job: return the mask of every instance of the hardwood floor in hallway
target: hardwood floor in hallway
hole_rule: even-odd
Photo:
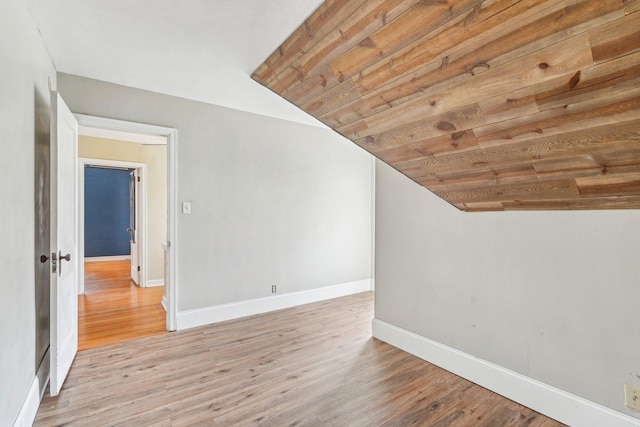
[[[559,423],[394,347],[372,338],[373,292],[367,292],[349,296],[94,349],[79,353],[59,396],[44,395],[34,426],[157,426],[168,427],[191,426],[318,426],[339,427],[408,426],[504,426],[557,427]]]
[[[79,351],[150,336],[160,335],[166,333],[166,314],[161,304],[164,287],[139,288],[130,278],[130,261],[85,262],[85,294],[79,296],[78,306]]]

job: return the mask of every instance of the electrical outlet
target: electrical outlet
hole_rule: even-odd
[[[640,388],[629,384],[624,384],[625,406],[640,411]]]
[[[273,284],[271,289],[272,293],[277,293],[277,284]]]

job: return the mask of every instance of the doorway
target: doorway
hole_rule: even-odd
[[[79,135],[108,140],[132,142],[138,146],[163,145],[165,152],[164,180],[165,184],[164,194],[166,206],[162,215],[149,215],[149,209],[143,204],[136,209],[135,215],[139,224],[135,229],[130,235],[135,254],[130,254],[139,259],[140,271],[138,275],[138,285],[130,290],[138,292],[155,286],[154,291],[162,293],[162,305],[166,311],[164,320],[165,330],[176,330],[176,271],[175,264],[177,259],[176,234],[176,167],[177,137],[175,129],[76,114],[79,126]],[[102,160],[109,166],[133,168],[135,172],[135,182],[140,177],[139,184],[135,191],[138,200],[146,199],[145,194],[151,191],[148,185],[152,169],[145,163],[128,162],[121,160],[114,160],[112,155],[110,160]],[[159,230],[163,232],[163,241],[152,244],[157,264],[154,268],[149,262],[149,236]],[[95,163],[95,159],[82,158],[78,164],[81,169],[88,163]],[[137,265],[132,269],[127,270],[125,279],[129,279],[137,273]],[[80,244],[84,243],[83,221],[79,221],[80,235]],[[85,290],[85,280],[79,280],[78,293],[82,294]],[[116,272],[114,276],[122,278],[123,274]],[[79,277],[84,278],[85,272],[83,268]],[[145,297],[136,297],[136,301],[143,301]],[[96,270],[105,270],[104,265]],[[164,218],[159,224],[158,217]],[[81,269],[85,263],[79,262]],[[85,190],[80,188],[79,195]],[[118,265],[112,266],[118,271]],[[80,254],[85,253],[82,247]],[[158,247],[161,253],[158,258]]]
[[[81,170],[79,174],[80,238],[79,251],[83,282],[78,301],[79,351],[153,335],[166,333],[166,314],[161,304],[164,291],[162,286],[164,257],[162,246],[166,239],[166,144],[143,145],[129,141],[93,137],[81,134],[78,143],[78,155],[135,159],[145,163],[97,158],[80,157]],[[147,222],[150,217],[156,220],[155,229],[147,230]]]
[[[131,260],[130,276],[134,283],[142,288],[163,284],[163,262],[162,245],[166,240],[166,181],[152,172],[152,183],[147,172],[148,167],[166,169],[166,153],[164,158],[152,165],[145,163],[89,157],[79,157],[79,227],[80,277],[78,293],[83,294],[85,290],[83,265],[87,262],[101,262]],[[120,147],[110,148],[117,140],[79,136],[79,154],[101,155],[96,150],[96,146],[107,146],[101,150],[116,157],[135,156],[144,160],[147,156],[139,155],[137,147],[128,142],[120,143]],[[153,222],[156,231],[147,232],[147,217],[159,211],[161,219]],[[165,146],[158,146],[161,152],[166,150]],[[149,272],[150,260],[154,271]],[[147,191],[151,185],[153,192]]]
[[[80,157],[79,189],[80,231],[80,263],[83,281],[78,300],[78,350],[84,350],[166,332],[166,314],[161,304],[164,292],[163,284],[163,257],[162,245],[166,240],[166,145],[143,147],[129,142],[81,136],[78,145],[80,155],[95,155],[136,158],[150,163],[139,163]],[[163,225],[147,232],[147,212]]]

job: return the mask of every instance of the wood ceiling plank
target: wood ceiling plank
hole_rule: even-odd
[[[283,95],[287,89],[293,86],[300,87],[302,84],[311,80],[312,84],[320,85],[321,86],[314,88],[321,93],[328,87],[335,87],[340,83],[333,74],[327,67],[321,73],[316,76],[310,77],[299,68],[290,67],[291,73],[283,73],[276,75],[267,87],[274,92],[281,95],[291,102],[296,102],[294,98],[290,99],[286,96]],[[312,88],[308,84],[299,89],[304,92]]]
[[[340,84],[338,80],[333,74],[328,65],[317,70],[314,75],[308,77],[299,84],[295,84],[280,90],[274,90],[275,93],[279,94],[296,105],[300,106],[312,99],[316,98],[326,91],[331,89]]]
[[[376,156],[382,160],[390,164],[412,160],[434,157],[445,154],[450,154],[453,152],[467,151],[479,148],[476,137],[472,130],[464,130],[458,132],[403,145],[376,152]]]
[[[587,34],[581,34],[530,54],[477,75],[470,76],[462,81],[450,82],[450,86],[439,90],[428,90],[420,92],[417,99],[397,106],[385,104],[385,111],[363,118],[367,125],[367,133],[360,132],[358,136],[361,137],[388,130],[388,126],[397,126],[420,117],[427,117],[444,112],[459,109],[474,103],[503,94],[520,90],[524,86],[529,86],[564,75],[568,72],[576,72],[592,64],[591,50]],[[357,109],[358,113],[366,116],[380,103],[380,99],[373,99],[371,104],[361,101]],[[347,133],[344,126],[336,129],[351,138],[356,137]],[[343,116],[336,118],[342,123],[348,122],[348,118]],[[528,111],[537,111],[537,107],[530,105]],[[331,113],[322,117],[331,117]]]
[[[415,5],[420,0],[368,0],[360,8],[341,23],[326,36],[304,53],[279,75],[282,80],[286,79],[288,74],[293,74],[293,79],[281,94],[286,98],[298,105],[309,103],[317,94],[297,90],[299,85],[307,79],[322,74],[326,82],[324,86],[328,90],[343,80],[340,75],[335,76],[329,66],[330,62],[357,45],[371,33],[381,28]],[[296,80],[301,73],[305,78],[302,82]]]
[[[634,54],[587,68],[574,74],[570,73],[529,87],[481,101],[480,104],[487,126],[477,130],[481,134],[489,133],[490,129],[498,129],[511,127],[516,123],[525,123],[532,120],[534,114],[556,108],[587,101],[606,103],[626,99],[640,93],[640,54]],[[537,119],[541,119],[546,116],[542,114]]]
[[[603,168],[603,166],[598,163],[591,154],[582,154],[584,155],[571,156],[539,160],[532,162],[539,179],[543,179],[539,175],[550,173],[560,172],[566,176],[567,171],[572,172],[577,170],[590,169],[596,169],[600,174]],[[572,173],[571,177],[576,177]]]
[[[414,170],[413,172],[416,176],[416,182],[435,191],[439,191],[460,190],[465,188],[469,185],[484,186],[500,184],[509,184],[521,182],[528,182],[536,180],[537,173],[532,162],[510,165],[500,165],[486,169],[466,170],[468,171],[445,174],[435,174],[428,176],[423,176],[423,170]],[[402,169],[399,170],[404,173]]]
[[[640,11],[640,0],[624,0],[625,13],[630,14],[639,11]]]
[[[354,76],[365,67],[374,63],[381,57],[385,56],[431,32],[451,19],[471,9],[477,4],[479,0],[450,0],[444,1],[422,0],[396,19],[374,33],[331,63],[331,67],[335,75],[341,75],[347,78]]]
[[[606,100],[590,100],[564,107],[561,107],[508,121],[481,127],[475,129],[478,142],[481,147],[488,147],[525,141],[537,138],[541,135],[554,135],[588,128],[601,126],[634,120],[640,118],[640,98],[633,89],[630,93],[631,98],[609,104],[594,107],[592,105],[608,101]]]
[[[589,31],[594,61],[598,63],[622,56],[631,53],[640,51],[640,13],[633,13],[620,18],[606,24],[593,29]]]
[[[515,91],[501,94],[481,100],[479,104],[484,116],[486,124],[497,123],[512,119],[537,113],[540,111],[536,102],[535,91],[533,88],[539,85],[532,85]],[[546,81],[540,85],[547,85],[558,78]]]
[[[288,39],[265,60],[264,64],[268,68],[258,67],[258,72],[254,73],[256,79],[260,81],[266,86],[271,87],[270,84],[276,76],[280,74],[315,43],[321,40],[341,22],[356,11],[367,0],[326,0],[298,27]],[[272,79],[266,79],[269,75]]]
[[[604,197],[587,199],[565,200],[560,201],[556,200],[524,201],[519,201],[501,202],[504,210],[512,211],[513,210],[580,210],[603,209],[637,209],[640,204],[640,196],[625,196],[623,197]]]
[[[616,150],[626,151],[632,149],[637,148],[640,143],[640,119],[619,124],[614,124],[588,129],[537,138],[533,140],[502,145],[476,150],[420,160],[414,160],[394,165],[398,168],[415,166],[424,169],[424,175],[463,172],[476,169],[483,169],[505,165],[510,165],[571,155],[594,154]]]
[[[619,58],[589,67],[575,74],[562,76],[558,78],[530,88],[535,94],[535,102],[541,110],[567,105],[600,98],[614,99],[619,93],[640,88],[640,51]]]
[[[452,203],[495,202],[500,202],[514,200],[560,200],[571,199],[579,197],[578,189],[574,180],[570,179],[565,179],[561,180],[540,182],[536,180],[531,182],[512,184],[503,184],[492,186],[481,185],[476,187],[472,185],[467,186],[465,190],[436,192],[439,196]]]
[[[594,160],[604,167],[602,173],[605,174],[609,172],[612,167],[620,168],[627,166],[633,166],[637,168],[636,171],[640,173],[640,147],[640,143],[626,148],[595,153],[593,155]],[[632,172],[632,169],[629,169],[624,172]],[[616,173],[622,173],[622,171],[613,171]]]
[[[640,52],[638,52],[567,74],[511,92],[486,99],[480,102],[486,124],[499,123],[492,128],[506,127],[498,122],[511,118],[517,118],[536,113],[537,111],[607,96],[609,101],[614,101],[618,93],[624,98],[630,94],[629,89],[640,90]],[[380,114],[366,120],[372,127],[358,123],[337,127],[343,134],[351,138],[359,138],[375,132],[375,123],[402,116],[407,119],[417,116],[429,115],[426,101],[406,105],[406,110],[398,110],[393,114],[389,111]],[[487,79],[476,86],[488,87],[492,83]],[[523,67],[523,63],[517,62],[512,69]],[[458,92],[462,94],[468,93],[463,85]],[[433,95],[429,102],[434,104],[437,95]],[[484,79],[489,77],[490,72],[478,77]],[[488,128],[479,130],[480,135],[486,133]],[[494,80],[503,83],[498,75]],[[518,86],[516,81],[513,86]]]
[[[508,127],[498,123],[511,119],[516,119],[541,111],[589,100],[608,98],[604,103],[626,98],[632,96],[630,90],[638,90],[640,86],[640,52],[629,55],[586,68],[575,73],[570,73],[509,93],[499,95],[479,102],[487,124],[498,124],[493,128]]]
[[[277,75],[277,83],[273,81],[266,84],[289,100],[299,105],[307,103],[311,98],[302,98],[294,96],[304,93],[294,90],[307,79],[322,73],[324,79],[323,87],[330,89],[345,80],[341,75],[335,75],[329,67],[331,60],[337,57],[359,43],[373,31],[385,25],[387,21],[393,19],[420,0],[369,0],[360,5],[356,11],[350,15],[342,22],[325,36],[319,39],[306,50],[300,52],[292,62]]]
[[[536,20],[496,39],[487,42],[458,57],[455,52],[448,53],[446,62],[439,60],[411,73],[406,79],[395,80],[370,96],[365,93],[361,102],[356,103],[353,107],[366,117],[384,109],[407,102],[417,97],[422,97],[427,90],[443,83],[471,78],[483,70],[487,70],[539,51],[541,46],[557,42],[566,38],[565,31],[592,21],[610,20],[623,13],[620,0],[604,0],[597,2],[583,1],[563,8],[543,16]],[[338,120],[343,123],[349,123],[342,119]]]
[[[310,73],[317,67],[323,72],[324,86],[330,88],[344,80],[339,76],[334,76],[328,66],[331,58],[321,58],[319,53],[326,53],[336,56],[343,50],[347,50],[334,42],[347,40],[347,45],[351,40],[366,37],[367,25],[376,28],[385,24],[388,14],[391,18],[398,14],[397,8],[403,11],[418,0],[404,0],[387,2],[380,7],[371,9],[379,2],[375,1],[356,0],[349,2],[338,2],[321,14],[314,13],[309,19],[309,23],[300,27],[299,31],[303,34],[300,38],[304,39],[304,33],[312,36],[308,39],[314,43],[307,43],[301,47],[293,54],[282,54],[280,67],[277,72],[277,78],[267,85],[277,92],[286,95],[287,90],[296,86],[310,77]],[[372,10],[368,17],[362,18],[362,14]],[[365,36],[358,36],[357,31],[365,32]],[[295,98],[288,97],[294,102],[303,102]],[[334,12],[339,6],[339,13]]]
[[[548,180],[559,179],[568,177],[577,178],[590,178],[635,173],[640,172],[640,148],[629,152],[625,152],[623,156],[619,156],[620,152],[608,153],[602,153],[598,155],[591,155],[569,156],[562,158],[534,161],[533,163],[539,180]]]
[[[461,203],[459,209],[463,210],[467,212],[475,212],[498,211],[503,211],[504,208],[501,202],[478,202],[474,203]]]
[[[475,104],[460,110],[450,112],[437,116],[431,117],[407,124],[376,135],[371,135],[353,141],[373,153],[404,145],[422,141],[447,135],[451,135],[477,126],[484,123],[479,106]]]
[[[612,174],[625,174],[634,173],[640,170],[640,163],[619,165],[612,164],[604,168],[601,164],[595,164],[594,166],[587,168],[587,167],[579,169],[568,169],[543,172],[538,172],[537,174],[539,181],[558,179],[569,177],[576,178],[590,178]]]
[[[640,196],[640,172],[624,174],[600,176],[596,177],[584,177],[575,179],[581,198],[590,197],[632,196]]]
[[[640,75],[629,80],[612,78],[608,80],[603,80],[602,84],[596,83],[578,88],[567,90],[563,81],[571,78],[567,76],[550,83],[547,91],[535,96],[539,111],[526,115],[520,115],[512,119],[495,121],[493,117],[485,115],[485,121],[489,124],[475,129],[482,139],[481,146],[499,145],[501,143],[510,143],[515,139],[513,135],[508,136],[505,140],[491,140],[487,135],[500,130],[507,132],[512,129],[524,126],[530,126],[532,132],[539,133],[544,130],[543,122],[564,115],[575,114],[558,120],[568,122],[575,121],[573,128],[580,126],[592,127],[615,121],[622,121],[634,119],[637,115],[632,102],[624,116],[607,117],[606,110],[610,110],[608,114],[619,114],[626,107],[622,105],[610,107],[606,105],[619,103],[638,97],[640,93]],[[600,115],[597,120],[586,123],[578,123],[589,110],[594,110],[591,115]],[[515,103],[522,103],[531,102],[531,95],[519,99],[517,94],[508,94],[515,97],[509,99]],[[522,140],[527,139],[527,134],[518,138]]]
[[[496,38],[494,34],[497,29],[497,22],[508,23],[514,29],[524,24],[529,17],[553,5],[552,2],[543,2],[539,0],[525,0],[519,1],[503,0],[484,1],[469,11],[451,20],[449,25],[440,27],[436,32],[432,32],[363,70],[358,77],[358,83],[365,91],[370,91],[380,87],[435,60],[441,61],[444,54],[453,50],[467,52],[474,49],[483,42],[482,36],[488,40]],[[508,32],[510,31],[501,27],[499,31]],[[563,0],[557,0],[554,4],[560,4]]]
[[[351,79],[347,79],[347,80],[332,88],[323,92],[322,100],[314,101],[308,104],[302,105],[303,110],[315,116],[321,116],[327,112],[336,109],[341,105],[360,98],[360,92]]]

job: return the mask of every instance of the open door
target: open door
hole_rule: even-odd
[[[129,228],[126,230],[129,232],[131,264],[131,278],[137,285],[141,286],[140,279],[140,266],[138,240],[138,217],[137,212],[138,208],[137,204],[138,190],[138,173],[137,169],[129,171]]]
[[[76,164],[78,125],[73,115],[57,92],[52,91],[51,96],[51,188],[51,212],[50,216],[51,234],[50,242],[51,254],[51,293],[50,360],[51,364],[50,375],[50,394],[55,397],[60,390],[77,352],[78,345],[77,266],[78,259],[76,226],[77,204],[76,192],[77,174]]]

